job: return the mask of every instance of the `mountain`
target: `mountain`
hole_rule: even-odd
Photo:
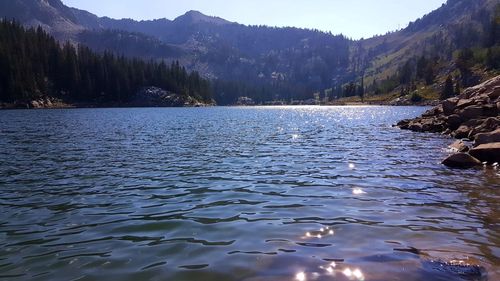
[[[424,87],[424,91],[439,92],[441,86],[448,76],[453,76],[461,88],[471,86],[488,77],[494,76],[498,68],[493,65],[488,66],[486,61],[488,52],[497,58],[491,58],[498,61],[500,33],[498,27],[500,23],[500,3],[496,0],[450,0],[438,9],[409,24],[407,28],[398,31],[356,42],[356,51],[353,55],[357,58],[363,73],[365,86],[373,90],[385,82],[385,86],[389,88],[397,88],[401,91],[410,91],[419,83]],[[471,71],[477,73],[463,73],[458,59],[462,51],[473,53],[468,63]],[[423,74],[431,75],[424,84]]]
[[[128,19],[115,20],[105,17],[99,18],[84,11],[73,9],[74,15],[87,29],[118,30],[143,34],[156,38],[166,44],[181,49],[184,53],[174,58],[178,60],[189,69],[198,71],[208,78],[242,83],[247,91],[260,91],[263,99],[303,99],[310,98],[313,92],[330,87],[333,81],[346,82],[349,53],[351,41],[344,37],[318,31],[294,28],[272,28],[264,26],[247,26],[227,21],[220,18],[207,16],[197,11],[190,11],[172,21],[165,19],[146,21],[136,21]],[[224,104],[237,101],[238,95],[229,96],[220,99]],[[262,93],[262,87],[270,88],[266,94]]]
[[[207,16],[195,11],[190,11],[172,21],[165,19],[146,21],[136,21],[128,19],[117,20],[104,17],[100,18],[88,12],[66,7],[58,0],[47,2],[43,0],[12,0],[16,5],[35,8],[1,11],[4,18],[15,18],[24,24],[29,25],[34,21],[41,22],[47,31],[53,32],[52,23],[43,16],[46,11],[58,11],[56,15],[75,27],[53,34],[61,40],[68,39],[74,42],[81,43],[99,51],[108,50],[121,54],[145,58],[165,59],[169,61],[177,60],[189,69],[199,71],[204,77],[221,81],[217,86],[224,88],[229,84],[237,83],[239,89],[221,90],[225,96],[218,99],[221,103],[233,103],[244,89],[250,93],[259,91],[259,101],[274,99],[306,99],[312,97],[312,93],[331,86],[333,82],[337,83],[346,82],[346,75],[349,62],[349,50],[351,41],[344,37],[318,31],[294,28],[273,28],[262,26],[247,26],[227,21],[220,18]]]
[[[79,24],[71,9],[58,0],[16,0],[12,1],[0,1],[0,17],[8,19],[14,18],[27,26],[33,26],[31,27],[41,26],[46,30],[58,38],[63,39],[71,39],[76,34],[84,30],[84,27]]]
[[[48,34],[40,26],[36,29],[26,29],[17,23],[2,19],[0,23],[0,108],[2,103],[38,106],[39,103],[50,104],[56,100],[68,103],[82,103],[97,106],[109,105],[148,106],[195,104],[201,102],[211,103],[211,88],[209,82],[201,78],[197,72],[189,73],[177,63],[168,65],[163,62],[145,61],[117,56],[107,52],[100,54],[92,51],[87,47],[79,46],[75,47],[70,43],[61,44]]]
[[[425,90],[416,93],[425,98],[435,98],[443,82],[450,75],[465,86],[476,83],[496,70],[498,37],[495,16],[495,12],[499,5],[498,0],[450,0],[440,8],[409,24],[408,28],[356,42],[343,36],[313,30],[294,28],[276,28],[264,26],[247,26],[203,14],[197,11],[190,11],[174,20],[162,19],[143,21],[98,17],[86,11],[68,7],[58,0],[11,0],[8,4],[3,1],[0,5],[0,17],[13,18],[28,26],[40,25],[59,39],[80,43],[100,52],[107,50],[120,54],[148,59],[178,61],[190,70],[195,70],[213,81],[215,97],[220,104],[232,104],[241,96],[250,96],[258,102],[273,100],[302,100],[322,96],[314,93],[320,92],[329,97],[361,96],[397,93],[403,95],[415,94],[417,88]],[[458,57],[465,58],[456,63]]]

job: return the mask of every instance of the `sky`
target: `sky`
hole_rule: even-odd
[[[337,34],[341,33],[354,39],[365,38],[406,27],[409,22],[417,19],[441,6],[447,0],[294,0],[62,0],[66,5],[85,10],[100,16],[106,16],[117,19],[128,18],[143,20],[163,18],[174,19],[190,10],[196,10],[208,15],[221,17],[227,20],[249,25],[288,26],[317,29]]]

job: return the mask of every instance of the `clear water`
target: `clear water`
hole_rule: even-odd
[[[438,164],[447,152],[442,149],[452,141],[440,135],[409,132],[390,127],[398,120],[419,115],[426,108],[410,107],[258,107],[254,108],[144,109],[97,109],[10,111],[0,111],[0,279],[15,280],[386,280],[469,280],[428,265],[429,260],[456,260],[483,266],[488,272],[490,280],[500,280],[500,177],[496,169],[452,170]],[[413,253],[412,247],[420,250],[420,254]]]

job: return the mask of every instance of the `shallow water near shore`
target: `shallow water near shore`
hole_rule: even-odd
[[[453,170],[439,164],[447,153],[443,148],[453,141],[444,136],[403,131],[390,126],[400,120],[421,115],[427,107],[312,107],[270,107],[224,108],[19,110],[0,111],[0,279],[13,280],[371,280],[474,280],[441,269],[430,260],[451,261],[481,265],[488,273],[488,280],[500,280],[500,174],[496,169]]]

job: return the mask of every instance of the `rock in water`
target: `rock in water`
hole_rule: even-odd
[[[499,119],[500,111],[500,96],[499,92],[500,86],[500,75],[477,86],[466,89],[460,96],[445,100],[441,104],[425,113],[421,117],[410,120],[405,120],[397,125],[401,128],[422,132],[437,132],[450,134],[457,138],[469,138],[474,139],[476,134],[490,132],[497,129],[500,123]],[[486,124],[478,128],[477,127],[482,123]],[[489,119],[488,123],[483,123]]]
[[[452,144],[451,143],[450,148],[457,152],[465,152],[469,151],[469,147],[462,141],[458,140]]]
[[[457,97],[450,98],[444,101],[438,106],[426,112],[420,117],[414,119],[401,121],[398,125],[401,129],[406,129],[421,132],[438,132],[443,134],[450,135],[458,139],[464,139],[475,140],[476,147],[469,154],[463,153],[454,154],[445,159],[442,163],[450,167],[465,168],[481,165],[483,161],[492,164],[500,161],[500,75],[499,75],[479,85],[464,90],[464,92]],[[450,147],[455,149],[459,152],[464,152],[468,150],[463,144],[457,143]]]
[[[445,159],[442,163],[446,166],[454,168],[470,168],[476,166],[481,166],[482,162],[481,161],[466,153],[458,153],[452,155]]]
[[[500,142],[500,128],[490,133],[481,133],[476,135],[474,144],[477,146],[484,144],[499,142]]]
[[[500,142],[494,142],[496,143],[492,143],[482,144],[470,150],[470,155],[479,160],[491,164],[500,162]]]
[[[463,263],[452,262],[434,261],[423,261],[423,266],[427,273],[431,275],[434,273],[438,276],[438,273],[443,273],[443,278],[446,278],[446,280],[454,280],[487,281],[488,279],[486,270],[484,267],[477,265],[471,265]],[[439,280],[443,280],[445,279],[437,278]]]

